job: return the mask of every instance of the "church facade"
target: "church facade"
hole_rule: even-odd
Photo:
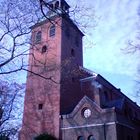
[[[115,87],[100,75],[93,72],[83,67],[83,59],[82,38],[84,35],[72,21],[69,16],[69,5],[63,0],[55,0],[47,4],[52,8],[48,12],[49,20],[45,20],[32,26],[32,44],[30,48],[29,65],[28,70],[26,90],[24,105],[24,110],[22,128],[19,135],[19,140],[33,140],[38,135],[44,133],[49,133],[61,140],[140,140],[140,107],[123,94],[120,90]],[[55,9],[54,13],[52,9]]]

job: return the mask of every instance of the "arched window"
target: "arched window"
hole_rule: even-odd
[[[36,44],[37,43],[41,42],[41,33],[42,35],[41,31],[39,31],[36,33],[35,40]]]
[[[45,44],[42,48],[41,53],[45,53],[47,50],[47,46]]]
[[[53,25],[50,27],[49,34],[50,37],[55,36],[55,25]]]
[[[59,2],[58,0],[55,4],[55,9],[58,9],[59,7]]]
[[[76,139],[79,140],[84,140],[86,139],[82,136],[80,136]]]
[[[90,135],[88,138],[88,140],[94,140],[96,139],[92,136],[94,135]]]
[[[49,7],[52,11],[53,7],[53,4],[49,4]]]

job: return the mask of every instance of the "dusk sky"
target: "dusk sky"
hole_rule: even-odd
[[[90,29],[88,33],[91,35],[86,37],[85,36],[84,43],[84,66],[100,74],[113,84],[118,88],[121,88],[121,91],[130,97],[134,99],[132,100],[138,101],[133,97],[137,70],[139,59],[138,53],[134,54],[128,54],[122,49],[124,49],[128,46],[127,42],[129,41],[127,40],[135,40],[138,31],[137,27],[139,19],[138,14],[138,8],[140,5],[140,1],[138,0],[96,0],[92,1],[88,0],[90,4],[93,8],[95,12],[95,16],[97,17],[97,26],[94,28]],[[91,17],[91,22],[93,21]],[[86,42],[90,41],[90,43]]]

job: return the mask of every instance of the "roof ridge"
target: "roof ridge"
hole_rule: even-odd
[[[84,67],[80,66],[79,65],[79,69],[85,72],[94,76],[95,77],[97,77],[98,74]]]

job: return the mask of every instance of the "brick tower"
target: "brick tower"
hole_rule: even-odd
[[[63,0],[55,0],[47,4],[51,10],[47,14],[50,20],[45,20],[37,24],[32,27],[32,44],[30,48],[29,65],[27,79],[26,92],[25,97],[24,108],[23,121],[22,128],[20,134],[20,140],[31,140],[39,134],[46,132],[56,136],[57,138],[61,138],[61,128],[60,130],[61,119],[60,118],[61,114],[65,114],[70,113],[82,97],[83,96],[80,92],[80,86],[78,82],[76,82],[76,76],[78,72],[78,68],[83,65],[82,46],[82,40],[83,34],[72,21],[69,17],[69,5]]]

